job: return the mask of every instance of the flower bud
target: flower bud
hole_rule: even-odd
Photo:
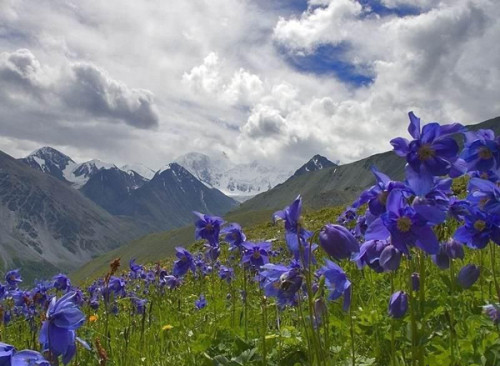
[[[391,297],[389,303],[388,312],[390,317],[397,318],[402,318],[406,314],[408,307],[408,299],[407,294],[403,291],[396,291]]]
[[[359,252],[359,244],[350,231],[343,226],[331,224],[326,224],[321,230],[319,235],[320,245],[328,255],[338,260],[350,258],[351,254]]]
[[[465,266],[459,271],[459,272],[457,276],[457,281],[458,283],[462,288],[467,289],[471,287],[478,279],[480,274],[480,270],[479,267],[473,264],[469,264]]]

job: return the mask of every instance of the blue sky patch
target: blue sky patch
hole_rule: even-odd
[[[356,87],[366,86],[373,82],[374,78],[369,69],[360,67],[349,62],[345,54],[349,47],[348,43],[345,42],[338,45],[327,44],[318,46],[313,53],[307,54],[300,52],[296,52],[279,47],[279,51],[283,56],[287,63],[300,72],[312,73],[318,75],[330,75],[334,76],[341,81]]]
[[[421,13],[421,11],[418,7],[409,5],[401,5],[397,7],[393,8],[386,7],[380,0],[358,0],[359,2],[365,9],[370,9],[364,15],[376,14],[382,16],[397,15],[395,16],[402,17],[414,15],[417,15]]]

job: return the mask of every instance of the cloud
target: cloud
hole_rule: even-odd
[[[498,115],[500,108],[500,42],[500,9],[493,0],[443,0],[439,1],[381,0],[358,0],[231,1],[223,0],[174,2],[167,7],[160,1],[111,0],[103,2],[38,2],[34,5],[26,0],[0,1],[0,134],[0,149],[29,152],[39,145],[56,144],[78,157],[94,157],[119,163],[138,160],[154,167],[162,166],[174,157],[190,151],[213,153],[224,151],[233,159],[244,162],[259,159],[297,167],[317,152],[345,163],[391,148],[388,140],[399,135],[406,136],[407,112],[412,109],[425,121],[473,123]]]
[[[43,67],[38,59],[27,49],[20,49],[13,52],[4,52],[0,54],[0,82],[10,87],[1,89],[5,97],[4,102],[10,103],[10,107],[16,109],[19,99],[29,101],[33,95],[38,99],[29,103],[32,113],[49,111],[53,109],[58,111],[53,116],[55,124],[58,117],[66,120],[86,118],[90,120],[97,119],[120,121],[137,128],[152,128],[157,127],[159,118],[155,108],[152,92],[145,90],[130,88],[123,83],[109,77],[105,71],[90,63],[68,63],[67,67],[59,70]]]
[[[121,120],[134,127],[141,128],[153,128],[158,126],[159,117],[155,109],[153,94],[149,90],[133,89],[129,88],[123,83],[115,80],[109,77],[106,72],[91,64],[81,63],[71,64],[71,73],[62,88],[62,99],[68,107],[78,109],[83,111],[87,114],[99,118],[107,118],[117,120]]]

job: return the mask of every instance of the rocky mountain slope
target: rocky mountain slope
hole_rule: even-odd
[[[46,276],[57,271],[68,271],[81,265],[97,255],[112,249],[138,236],[140,232],[131,222],[114,217],[93,203],[67,184],[49,174],[45,174],[24,164],[0,151],[0,266],[4,269],[23,266],[23,273],[27,279]],[[61,163],[60,168],[65,164]]]

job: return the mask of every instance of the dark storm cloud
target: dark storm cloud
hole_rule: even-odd
[[[108,76],[105,71],[90,63],[74,63],[63,69],[51,69],[47,67],[43,67],[33,54],[27,49],[21,49],[13,52],[5,52],[0,55],[0,84],[6,86],[0,92],[2,96],[0,103],[5,108],[25,113],[31,113],[33,121],[38,119],[40,114],[50,115],[54,124],[58,121],[90,121],[95,120],[107,122],[122,122],[139,129],[149,129],[156,128],[159,123],[159,119],[154,102],[153,94],[147,90],[130,88],[126,85]],[[2,124],[11,124],[4,115],[0,120]],[[30,115],[24,116],[26,120],[30,120]]]

